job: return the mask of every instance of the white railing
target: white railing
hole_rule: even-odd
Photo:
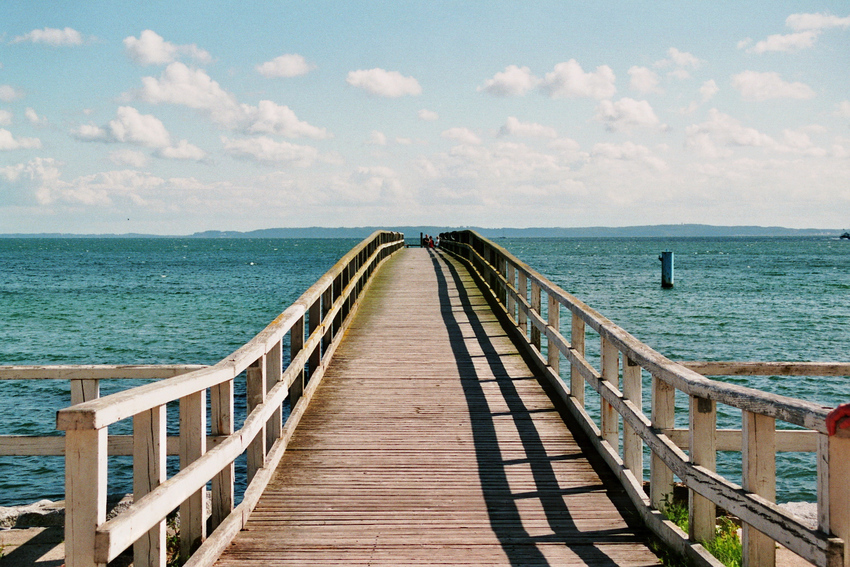
[[[65,431],[66,493],[65,551],[67,567],[104,565],[133,545],[135,566],[164,566],[166,561],[166,517],[179,506],[180,557],[188,565],[209,565],[243,526],[273,472],[342,335],[371,275],[386,258],[405,245],[402,234],[378,231],[359,244],[251,341],[218,363],[188,373],[68,407],[57,413],[57,428]],[[132,418],[133,491],[135,500],[128,509],[106,522],[107,458],[109,451],[108,426]],[[179,401],[179,473],[166,480],[166,403]],[[245,371],[247,416],[240,429],[234,430],[234,379]],[[247,486],[241,503],[234,507],[235,459],[247,452]],[[283,369],[284,336],[289,337],[291,363]],[[292,411],[283,425],[282,405],[287,398]],[[206,511],[206,484],[211,483],[211,510]],[[207,515],[213,532],[207,538]],[[207,446],[212,438],[216,446]]]
[[[491,292],[509,322],[508,326],[527,347],[532,359],[621,482],[649,528],[678,553],[701,565],[721,565],[701,544],[714,538],[717,505],[743,521],[743,565],[765,567],[775,565],[775,541],[820,567],[849,567],[850,557],[844,545],[850,538],[850,428],[827,427],[847,412],[848,405],[836,410],[808,402],[709,379],[701,375],[762,373],[850,376],[850,363],[673,363],[506,251],[472,231],[441,234],[440,247],[464,259]],[[777,450],[817,452],[818,529],[814,529],[775,503],[775,454]],[[689,489],[689,534],[685,533],[661,512],[672,498],[675,474]],[[715,472],[717,450],[742,451],[742,487]],[[734,431],[716,429],[718,402],[742,411],[742,430]],[[676,390],[688,396],[689,429],[675,429]],[[588,327],[599,336],[599,371],[588,360],[586,332]],[[600,394],[599,420],[592,419],[585,406],[585,384]],[[644,414],[641,377],[644,370],[652,376],[651,413]],[[651,451],[649,496],[644,491],[644,446]],[[569,341],[561,332],[560,316],[562,308],[571,314]],[[803,431],[776,430],[776,420],[804,427]],[[559,377],[562,356],[570,364],[569,383]]]

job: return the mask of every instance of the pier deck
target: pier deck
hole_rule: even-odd
[[[263,496],[245,526],[218,561],[220,566],[269,565],[660,565],[658,558],[646,547],[647,534],[624,491],[583,438],[574,435],[502,327],[466,269],[444,254],[425,249],[407,249],[393,256],[376,275]]]

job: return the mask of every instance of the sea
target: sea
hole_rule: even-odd
[[[53,364],[214,364],[252,338],[359,241],[352,239],[146,238],[0,238],[0,365]],[[850,357],[850,242],[831,237],[714,237],[710,238],[502,238],[494,241],[656,350],[673,360],[848,361]],[[0,435],[55,435],[55,412],[69,403],[69,384],[61,380],[0,381]],[[0,507],[63,497],[64,474],[62,457],[6,457],[0,457]],[[850,377],[726,377],[731,382],[831,406],[850,401]],[[815,501],[816,457],[809,453],[780,453],[777,457],[777,501]],[[131,462],[128,457],[110,457],[110,493],[131,492]],[[718,454],[718,471],[740,483],[740,452]],[[674,252],[674,288],[661,289],[659,253],[666,250]],[[719,426],[740,429],[740,411],[719,406]],[[103,380],[102,396],[143,382],[128,380]],[[677,427],[687,427],[686,399],[677,399]],[[129,422],[110,427],[110,434],[130,433]],[[644,372],[644,408],[649,411],[649,377]],[[169,475],[178,467],[175,457],[169,457]],[[588,408],[598,407],[598,398],[588,395]],[[562,315],[566,336],[570,320]]]

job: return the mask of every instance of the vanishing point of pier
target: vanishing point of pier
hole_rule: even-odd
[[[542,565],[660,566],[656,551],[677,554],[696,565],[720,565],[705,547],[714,537],[718,506],[742,521],[744,565],[773,566],[777,543],[816,565],[850,567],[845,543],[850,534],[850,409],[829,408],[707,378],[728,375],[850,375],[849,363],[674,362],[659,354],[495,244],[471,232],[444,234],[439,248],[405,248],[402,235],[379,231],[356,247],[251,342],[210,367],[4,367],[0,373],[6,379],[47,378],[72,380],[73,405],[59,412],[56,425],[65,432],[66,486],[66,565],[104,565],[132,548],[135,565],[166,565],[166,523],[179,508],[179,554],[186,565]],[[818,454],[818,526],[812,526],[775,504],[775,452],[808,450]],[[107,458],[108,454],[133,454],[135,503],[124,512],[106,521]],[[688,490],[689,527],[687,533],[664,516],[677,478]],[[717,450],[741,451],[743,470],[741,486],[714,472]],[[98,398],[98,378],[160,378],[162,380]],[[741,409],[741,429],[717,429],[717,403]],[[166,435],[167,403],[179,402],[179,437]],[[237,496],[235,460],[245,454],[247,489]],[[133,439],[108,434],[108,426],[132,418]],[[234,406],[243,379],[247,417],[236,424]],[[166,455],[180,454],[180,472],[167,479]],[[686,428],[677,427],[676,413],[688,416]],[[777,429],[776,420],[799,427]]]

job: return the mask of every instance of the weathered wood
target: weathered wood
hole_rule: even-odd
[[[266,383],[266,357],[262,356],[246,370],[246,396],[247,410],[249,414],[256,408],[265,402],[267,392]],[[247,453],[247,482],[250,483],[256,473],[264,464],[266,455],[266,427],[264,423],[261,433],[250,442]],[[300,371],[295,373],[300,377]]]
[[[775,430],[775,452],[818,452],[818,439],[822,435],[814,431],[798,430]],[[743,435],[741,429],[717,429],[716,434],[717,451],[741,451],[743,446]],[[663,429],[664,433],[681,449],[689,449],[689,429]]]
[[[643,480],[643,447],[640,437],[628,423],[624,422],[623,429],[623,458],[624,466],[632,472],[637,479]],[[640,411],[642,407],[642,392],[641,367],[623,356],[623,396],[625,400],[630,400]]]
[[[613,344],[603,337],[601,341],[601,354],[602,380],[611,384],[613,388],[619,390],[619,352]],[[619,415],[608,401],[602,396],[600,413],[601,423],[601,436],[613,447],[615,454],[619,449]]]
[[[105,520],[106,512],[107,477],[107,428],[99,430],[68,431],[65,438],[66,446],[65,473],[66,489],[65,543],[66,567],[89,567],[97,564],[96,553],[95,529]]]
[[[716,404],[711,400],[691,396],[690,401],[690,437],[689,441],[690,461],[710,471],[714,471],[716,464]],[[705,542],[713,540],[715,536],[716,503],[689,488],[689,535],[694,541]]]
[[[555,330],[560,330],[560,304],[555,297],[549,295],[547,301],[548,301],[547,322],[550,327]],[[547,358],[548,364],[556,374],[560,374],[560,350],[553,344],[548,344],[547,340]]]
[[[283,368],[282,365],[282,341],[277,341],[267,354],[266,359],[266,394],[282,379]],[[282,428],[282,408],[278,407],[269,420],[266,427],[266,452],[269,451],[274,443],[280,436]],[[304,319],[302,316],[300,323],[296,323],[291,330],[295,339],[296,344],[300,334],[300,345],[297,345],[297,349],[293,348],[290,360],[294,358],[303,345]],[[304,365],[301,365],[300,378],[302,385],[305,378]],[[299,334],[296,328],[300,326],[301,330]]]
[[[166,480],[166,406],[161,406],[136,415],[133,420],[133,441],[134,445],[133,462],[133,498],[140,499]],[[162,520],[134,544],[134,567],[166,567],[166,529],[165,520]]]
[[[775,464],[776,442],[775,419],[744,411],[742,418],[744,444],[742,450],[742,487],[771,501],[776,500]],[[748,524],[744,523],[742,532],[743,562],[744,567],[773,567],[776,561],[775,542]]]
[[[99,398],[99,380],[95,379],[71,379],[71,405],[75,405]]]
[[[10,366],[0,366],[0,380],[60,379],[67,380],[130,379],[161,379],[168,378],[207,367],[203,365],[49,365],[12,365]]]
[[[570,344],[572,349],[580,356],[584,356],[585,352],[585,324],[583,320],[573,312],[571,316],[571,329]],[[584,407],[585,399],[585,383],[584,379],[579,371],[578,367],[575,363],[571,363],[570,393],[575,399],[579,406]]]
[[[508,261],[507,266],[507,279],[508,283],[507,302],[507,308],[511,321],[517,324],[516,301],[514,294],[516,290],[516,272],[514,264]]]
[[[850,376],[850,363],[842,362],[761,362],[713,361],[708,362],[698,361],[686,361],[679,364],[704,376],[751,376],[756,375],[779,376]]]
[[[206,391],[201,391],[180,399],[180,469],[185,469],[193,462],[203,456],[206,451]],[[194,493],[184,500],[180,507],[181,528],[180,535],[180,555],[185,561],[200,544],[206,536],[205,508],[206,500],[205,495],[206,491],[205,487],[201,487]]]
[[[234,381],[228,381],[210,388],[210,407],[211,431],[213,435],[231,435],[234,430]],[[213,530],[229,515],[234,506],[234,489],[235,475],[234,464],[230,463],[212,478],[211,489],[211,526]]]
[[[541,290],[540,286],[536,281],[532,280],[531,287],[531,301],[530,301],[533,314],[539,316],[541,309]],[[531,329],[531,343],[540,353],[541,349],[541,336],[539,327],[535,324]]]
[[[850,567],[850,550],[847,545],[850,540],[850,457],[850,439],[836,436],[823,436],[820,445],[818,469],[819,495],[818,508],[820,529],[844,541],[843,560],[835,552],[832,565],[839,567]]]
[[[519,297],[526,301],[528,294],[528,282],[526,273],[522,270],[518,270],[518,280],[517,289]],[[518,326],[526,337],[528,332],[527,315],[520,307],[518,314]]]

